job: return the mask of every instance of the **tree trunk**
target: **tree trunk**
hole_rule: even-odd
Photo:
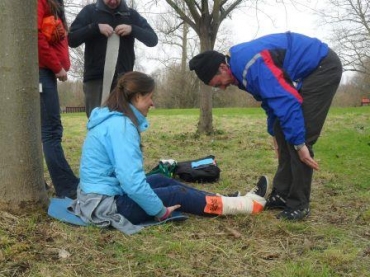
[[[213,131],[213,120],[212,109],[213,105],[212,100],[212,88],[208,86],[207,86],[202,82],[201,81],[200,90],[200,116],[198,126],[198,132],[202,134],[206,134],[208,135],[212,133]]]
[[[1,0],[0,7],[0,55],[1,59],[0,74],[0,154],[0,208],[15,210],[22,208],[28,209],[36,203],[45,206],[47,199],[43,178],[43,164],[41,144],[40,117],[40,99],[38,85],[37,21],[37,0],[22,1],[6,0]]]
[[[185,0],[181,1],[175,0],[165,0],[179,16],[185,22],[196,32],[200,40],[201,52],[214,49],[215,41],[221,22],[235,9],[244,1],[242,0],[223,0],[203,1]],[[200,133],[209,134],[213,132],[212,121],[212,88],[207,88],[202,84],[200,87],[200,117],[198,125],[198,132]]]
[[[187,55],[188,51],[187,50],[189,27],[187,23],[185,22],[183,22],[182,37],[182,48],[181,67],[181,73],[183,74],[183,78],[184,78],[187,67]]]
[[[198,133],[205,134],[210,135],[213,131],[213,119],[212,110],[213,106],[212,97],[212,87],[207,86],[201,81],[200,90],[200,116],[198,126]],[[209,31],[207,26],[202,26],[201,34],[200,36],[201,52],[208,50],[214,49],[214,38],[209,37]]]

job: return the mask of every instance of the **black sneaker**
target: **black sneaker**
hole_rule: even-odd
[[[249,193],[253,193],[262,197],[264,197],[266,196],[269,185],[268,179],[267,176],[261,176],[258,181],[255,187],[249,191]]]
[[[274,190],[273,190],[267,199],[266,206],[265,204],[265,209],[285,209],[286,207],[286,200]]]
[[[301,220],[309,216],[310,212],[309,208],[301,209],[295,209],[286,208],[280,213],[276,216],[279,219],[294,220],[299,221],[297,220]]]

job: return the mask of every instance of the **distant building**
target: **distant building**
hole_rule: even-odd
[[[370,105],[370,99],[365,97],[364,96],[361,100],[361,106]]]

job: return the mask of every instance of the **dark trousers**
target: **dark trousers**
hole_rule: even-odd
[[[83,89],[85,97],[85,109],[87,117],[89,118],[91,113],[94,108],[102,106],[101,105],[103,89],[103,79],[94,79],[96,80],[91,80],[84,82],[83,87]],[[111,91],[115,88],[118,78],[114,77],[111,87]]]
[[[101,106],[101,102],[103,85],[103,79],[99,79],[95,80],[91,80],[83,83],[83,89],[85,97],[85,109],[87,117],[89,118],[91,113],[94,108],[99,107]]]
[[[39,69],[39,80],[42,85],[42,93],[40,93],[41,122],[42,140],[43,150],[45,161],[49,171],[51,179],[55,188],[56,194],[59,197],[74,197],[79,180],[72,171],[65,157],[62,146],[63,127],[61,122],[59,100],[57,88],[57,82],[55,74],[51,70],[45,69]]]
[[[333,98],[341,80],[342,70],[341,62],[335,52],[330,49],[327,57],[322,60],[318,68],[303,80],[302,86],[299,92],[303,98],[303,102],[302,106],[305,123],[306,133],[306,144],[310,151],[312,157],[314,157],[313,146],[318,139],[328,113]],[[277,142],[279,150],[279,156],[278,167],[273,182],[273,186],[277,193],[287,200],[287,208],[298,209],[309,208],[313,170],[300,160],[297,152],[291,144],[286,141],[279,121],[275,121],[274,132]]]
[[[192,188],[181,183],[174,179],[166,177],[160,174],[155,174],[147,177],[147,181],[153,190],[163,202],[164,206],[169,207],[178,204],[182,206],[177,210],[180,211],[197,215],[208,216],[213,216],[204,212],[204,209],[206,205],[206,195],[214,195],[214,194]],[[145,222],[153,219],[153,216],[149,216],[139,205],[126,195],[117,197],[116,201],[117,207],[117,211],[132,223],[137,224]]]

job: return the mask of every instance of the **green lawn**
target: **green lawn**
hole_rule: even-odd
[[[353,108],[333,108],[329,115],[320,139],[315,147],[315,159],[320,163],[320,170],[315,172],[312,190],[311,208],[312,214],[306,221],[293,223],[277,220],[275,211],[266,211],[256,216],[243,215],[213,218],[204,218],[190,215],[187,221],[180,223],[173,223],[147,228],[134,236],[126,236],[115,230],[72,226],[53,220],[42,212],[19,216],[0,213],[0,276],[213,276],[370,276],[370,107]],[[200,136],[195,134],[199,113],[198,109],[178,110],[167,110],[155,109],[148,116],[152,127],[142,135],[145,159],[145,167],[148,171],[162,158],[172,158],[179,161],[198,158],[210,154],[214,154],[222,171],[220,182],[213,184],[190,184],[202,189],[222,193],[250,189],[262,173],[272,180],[277,163],[271,141],[266,131],[266,119],[262,109],[256,108],[238,109],[214,109],[213,120],[215,131],[213,136]],[[62,114],[65,133],[63,142],[65,153],[74,171],[78,174],[79,160],[85,132],[86,116],[82,114]],[[48,174],[45,169],[46,178],[49,182]]]

